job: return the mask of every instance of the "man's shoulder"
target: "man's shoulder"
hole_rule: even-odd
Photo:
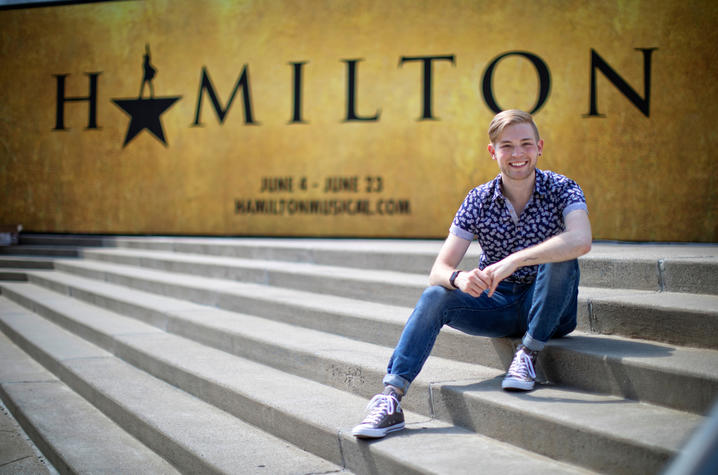
[[[491,180],[485,183],[479,185],[472,189],[470,193],[483,198],[491,198],[495,194],[497,189],[500,189],[500,180],[501,175],[500,174]]]
[[[547,192],[553,192],[566,190],[568,188],[580,188],[576,181],[562,174],[548,170],[542,170],[536,169],[537,184],[540,190]]]
[[[459,213],[461,213],[471,209],[474,216],[491,205],[497,195],[497,190],[500,195],[500,187],[499,176],[490,181],[476,186],[468,192]]]
[[[537,168],[536,170],[537,176],[547,181],[555,183],[568,182],[575,182],[574,180],[562,174],[555,172],[551,170],[543,170]]]
[[[585,199],[583,191],[579,185],[572,179],[561,174],[548,170],[537,170],[537,191],[551,202],[560,203],[564,206],[574,203],[585,203]]]

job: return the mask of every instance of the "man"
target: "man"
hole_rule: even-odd
[[[149,44],[146,44],[146,51],[143,57],[143,77],[141,85],[140,93],[138,98],[142,100],[142,97],[145,85],[147,82],[149,84],[150,94],[150,98],[154,98],[154,91],[152,81],[156,73],[156,69],[151,65]]]
[[[428,287],[422,295],[407,323],[388,365],[384,392],[371,399],[366,419],[352,430],[359,438],[377,438],[405,427],[400,401],[428,357],[441,327],[445,324],[469,334],[493,337],[521,336],[522,340],[502,384],[504,390],[532,390],[534,385],[536,356],[550,338],[563,336],[575,330],[579,273],[577,258],[590,250],[592,241],[590,224],[583,192],[575,182],[559,174],[537,169],[536,164],[543,151],[543,141],[531,116],[519,110],[507,110],[496,115],[489,126],[489,154],[498,164],[500,172],[495,179],[470,191],[456,214],[447,237],[431,270]],[[478,268],[468,271],[456,270],[475,235],[482,249]]]

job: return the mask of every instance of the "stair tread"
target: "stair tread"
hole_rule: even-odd
[[[661,292],[646,290],[617,289],[590,287],[579,287],[579,297],[626,305],[654,307],[667,310],[687,310],[705,313],[718,316],[718,295],[672,292]]]
[[[140,238],[124,237],[119,237],[115,241],[118,246],[133,248],[147,244],[164,246],[167,250],[173,249],[176,245],[186,245],[228,247],[271,247],[287,249],[314,250],[359,250],[363,252],[382,252],[417,254],[426,254],[435,257],[443,242],[439,240],[430,240],[362,239],[326,239],[260,238],[251,238],[173,237],[144,237]]]
[[[47,257],[41,256],[22,256],[4,255],[0,255],[0,262],[6,263],[10,263],[19,262],[19,263],[30,262],[51,263],[52,259]]]
[[[151,251],[121,248],[112,249],[86,250],[84,253],[85,257],[92,258],[100,256],[119,256],[137,259],[151,259],[155,261],[174,262],[208,265],[224,268],[237,268],[259,270],[280,271],[293,274],[317,276],[324,277],[331,274],[333,278],[341,278],[359,281],[375,281],[395,284],[400,279],[403,284],[424,287],[427,282],[426,274],[419,274],[387,270],[371,270],[348,267],[321,265],[308,262],[292,262],[219,256],[185,253],[170,251]]]
[[[166,249],[171,249],[174,244],[193,244],[206,246],[271,247],[297,249],[337,250],[360,250],[361,252],[424,253],[435,257],[443,244],[442,240],[354,239],[303,239],[281,238],[253,238],[169,237],[117,237],[114,242],[120,246],[141,246],[146,243],[164,244]],[[718,258],[718,246],[709,244],[671,244],[649,243],[616,243],[599,241],[593,243],[592,250],[584,257],[600,257],[607,256],[628,259],[640,258],[645,259],[686,258]],[[475,241],[472,245],[471,252],[478,255],[481,249]]]
[[[26,312],[20,315],[0,315],[3,323],[48,354],[50,358],[96,389],[101,394],[148,425],[163,433],[184,450],[194,452],[196,457],[208,460],[208,466],[224,472],[231,472],[240,467],[257,467],[264,465],[270,473],[323,472],[337,469],[336,465],[320,459],[241,421],[221,410],[132,366],[79,337],[32,313]],[[78,356],[71,350],[78,347],[86,348],[86,354]],[[46,344],[49,340],[56,342],[52,348]]]
[[[163,333],[118,336],[119,340],[158,360],[174,364],[183,371],[199,375],[204,380],[228,389],[234,394],[266,402],[267,411],[283,411],[310,422],[314,426],[341,439],[342,446],[350,442],[360,452],[366,445],[349,435],[351,426],[362,412],[366,399],[215,350],[177,336]],[[171,432],[181,444],[202,445],[202,454],[210,460],[231,458],[237,443],[247,447],[246,430],[234,417],[228,422],[215,414],[223,411],[207,408],[206,404],[113,357],[65,360],[62,355],[51,355],[76,375],[161,430]],[[552,460],[439,421],[431,421],[420,415],[408,412],[409,431],[386,439],[382,446],[374,445],[370,449],[409,465],[420,463],[423,469],[440,473],[452,473],[467,460],[497,460],[486,464],[497,472],[504,465],[498,461],[510,459],[517,468],[545,473],[583,473],[582,469]],[[43,345],[37,338],[37,332],[47,331],[68,346],[76,345],[80,339],[36,315],[27,312],[22,315],[25,327],[3,313],[1,319],[34,344]],[[283,458],[276,445],[262,450],[261,446],[256,448],[263,463]],[[296,458],[292,458],[292,471],[302,471]],[[313,471],[326,471],[327,461],[323,467],[313,467]],[[344,447],[346,456],[351,456],[350,450]],[[452,451],[445,450],[450,440]]]
[[[549,348],[568,350],[574,355],[592,355],[598,365],[610,365],[607,371],[630,388],[635,388],[636,382],[627,381],[618,368],[626,366],[678,375],[682,378],[695,378],[697,383],[707,395],[703,403],[699,402],[697,406],[690,406],[690,410],[702,413],[706,404],[710,404],[713,399],[710,395],[716,392],[709,387],[718,387],[718,351],[678,346],[644,340],[629,339],[617,336],[587,334],[577,330],[567,337],[549,341]],[[124,305],[139,306],[152,312],[139,311],[146,322],[166,330],[168,316],[173,314],[190,321],[197,320],[196,325],[201,325],[205,322],[192,316],[211,312],[222,317],[217,317],[219,322],[223,321],[234,322],[236,313],[213,308],[179,299],[154,294],[106,282],[98,281],[61,272],[46,272],[40,273],[48,282],[71,286],[71,293],[84,292],[91,294],[88,301],[93,302],[97,297]],[[411,310],[407,308],[390,308],[386,313],[386,321],[392,325],[387,330],[394,335],[387,339],[395,341],[406,316]],[[663,386],[662,397],[674,404],[680,401],[685,388],[685,379],[681,379],[674,387]],[[372,311],[372,305],[365,303],[366,315],[354,317],[366,324],[370,319],[381,322],[382,309],[387,310],[383,304],[376,304]],[[312,295],[306,298],[319,308],[324,300],[328,300],[327,307],[337,306],[335,299],[321,295]],[[463,336],[462,332],[444,326],[442,333]],[[297,301],[289,290],[275,298],[286,298]],[[475,348],[481,339],[477,337],[466,337],[471,339],[469,346]],[[350,309],[357,303],[347,299],[342,305]],[[568,354],[567,362],[575,358]],[[232,342],[223,342],[228,348]],[[349,343],[357,339],[348,337]],[[251,291],[260,292],[254,286]],[[663,401],[652,399],[659,404]],[[656,379],[655,372],[651,378]]]
[[[302,262],[310,262],[367,269],[409,270],[424,275],[428,272],[443,241],[360,240],[336,240],[318,239],[300,240],[269,238],[118,238],[117,246],[135,249],[159,249],[169,251]],[[642,289],[718,294],[718,282],[715,270],[718,266],[718,246],[706,244],[670,244],[594,242],[591,252],[579,258],[582,269],[586,271],[583,281],[603,287],[628,287]],[[473,242],[459,267],[472,269],[476,264],[480,251],[479,243]]]
[[[352,338],[391,347],[395,345],[411,308],[256,284],[237,283],[199,277],[178,275],[164,271],[145,270],[132,266],[81,261],[71,263],[69,271],[92,268],[94,276],[84,277],[60,271],[51,272],[34,271],[31,278],[43,285],[68,285],[91,292],[86,298],[90,303],[98,299],[118,312],[137,312],[162,329],[166,323],[165,310],[189,308],[194,304],[188,302],[197,289],[204,289],[206,295],[194,300],[234,311],[247,312],[264,317],[339,334]],[[549,379],[589,390],[624,396],[703,414],[718,394],[718,352],[610,335],[587,334],[575,330],[569,337],[550,341],[546,354],[549,359],[558,351],[562,352],[561,360],[546,367],[550,372]],[[510,346],[508,342],[473,337],[444,326],[432,354],[462,361],[504,369],[510,360]],[[124,285],[133,276],[151,289],[139,290]],[[105,271],[120,277],[117,284],[95,280],[109,278]],[[177,298],[160,295],[154,292],[177,294]],[[180,291],[170,291],[166,287],[176,285]],[[123,299],[115,298],[128,292],[129,297]],[[592,380],[585,374],[596,374]],[[144,306],[137,311],[135,304]]]
[[[300,306],[308,306],[318,309],[332,309],[338,312],[344,311],[358,317],[384,321],[403,325],[411,311],[410,307],[378,303],[305,291],[194,276],[179,275],[164,271],[153,270],[118,264],[77,261],[72,261],[71,266],[103,270],[109,270],[130,276],[139,276],[144,275],[148,278],[188,285],[196,285],[197,287],[243,295],[249,295],[277,302],[285,302]],[[683,304],[702,310],[718,312],[718,296],[689,294],[665,293],[634,290],[625,291],[610,289],[584,287],[579,289],[579,295],[585,298],[600,300],[610,299],[659,303],[664,307],[672,308]],[[670,351],[673,355],[677,352],[687,355],[686,371],[697,368],[718,368],[718,350],[692,348],[650,341],[649,345],[656,345],[657,352]],[[637,340],[610,335],[600,335],[602,341],[632,342]],[[700,359],[689,355],[707,354],[705,364],[701,364]],[[644,361],[649,362],[655,360],[660,366],[666,359],[656,360],[649,355]],[[167,299],[167,304],[180,301],[167,297],[161,297]],[[445,331],[454,332],[458,331],[445,327]],[[32,271],[42,276],[44,271]],[[577,330],[571,335],[582,335]],[[640,355],[628,358],[641,359]],[[562,342],[561,338],[552,342]],[[95,282],[89,279],[85,283]],[[604,346],[603,351],[610,349]],[[136,292],[142,291],[129,289]],[[713,373],[718,374],[718,369]],[[698,305],[693,303],[699,301]]]
[[[75,473],[139,473],[143,472],[162,473],[178,473],[170,464],[111,421],[106,416],[37,363],[0,332],[0,359],[4,362],[0,367],[0,386],[8,405],[26,421],[26,431],[39,434],[44,442],[52,447],[50,459],[64,472],[64,466],[71,467]]]
[[[347,267],[327,266],[308,263],[290,263],[278,261],[220,257],[164,251],[142,251],[123,249],[102,249],[86,251],[86,256],[107,256],[116,255],[129,257],[199,264],[203,263],[221,267],[229,267],[233,265],[248,269],[281,271],[300,275],[325,277],[331,275],[333,279],[338,277],[359,282],[379,282],[389,285],[396,285],[400,281],[402,287],[414,287],[419,291],[428,285],[426,275],[382,270],[372,271]],[[669,310],[688,310],[718,316],[718,295],[674,292],[662,292],[647,290],[594,287],[580,286],[579,298],[587,298],[620,304],[654,307]],[[136,266],[119,263],[100,261],[104,264],[124,266],[131,268]],[[162,270],[146,267],[140,269],[163,272]],[[223,278],[206,277],[219,280]]]
[[[456,383],[466,385],[471,397],[480,398],[507,409],[531,413],[536,416],[568,421],[586,430],[638,440],[642,443],[673,450],[677,449],[688,434],[701,420],[700,416],[605,395],[587,393],[562,387],[539,387],[526,398],[507,397],[499,388],[502,371],[434,357],[430,358],[415,383],[422,382],[427,385]],[[373,374],[381,374],[390,352],[386,348],[312,330],[293,327],[282,323],[269,321],[260,318],[231,313],[209,307],[198,309],[193,317],[202,320],[214,319],[217,315],[222,321],[213,323],[227,332],[245,332],[269,342],[274,341],[288,347],[290,351],[313,353],[325,358],[339,355],[346,365],[373,370]],[[161,354],[158,350],[164,340],[184,339],[178,336],[153,331],[140,333],[129,331],[116,337],[124,341],[142,339],[153,341],[152,347]],[[8,284],[15,287],[25,286],[27,292],[39,293],[38,298],[44,298],[48,291],[29,284]],[[596,417],[596,412],[607,404],[611,407],[611,424],[605,424],[606,417]],[[645,427],[634,422],[641,419],[671,421],[671,423]],[[191,342],[199,352],[208,348],[198,343]],[[477,385],[491,390],[472,391]],[[236,358],[231,355],[223,356],[215,355],[219,359]],[[71,304],[75,302],[69,297],[59,296]],[[197,367],[196,372],[204,372],[208,368]],[[181,346],[185,350],[191,343],[183,342]],[[117,321],[122,321],[128,317],[117,316]],[[184,361],[182,366],[191,365],[191,361]],[[111,318],[111,312],[107,312],[106,319]],[[522,400],[518,406],[511,402]],[[592,404],[573,404],[578,401]],[[83,303],[84,308],[92,306]]]
[[[718,380],[718,350],[703,349],[673,345],[645,340],[630,339],[611,335],[597,335],[574,330],[569,337],[551,340],[548,345],[570,348],[574,351],[635,362],[645,366],[698,375]],[[210,311],[222,314],[230,321],[236,313],[206,306],[171,297],[163,296],[106,282],[102,282],[61,272],[38,272],[37,274],[60,282],[64,282],[100,294],[141,304],[162,312],[197,311],[206,312]],[[366,311],[356,317],[385,319],[402,325],[411,311],[408,307],[389,306],[385,304],[375,304],[349,299],[328,297],[322,294],[316,294],[288,289],[271,289],[268,299],[284,298],[288,301],[307,300],[317,307],[336,308],[338,304],[355,312],[362,302]],[[263,286],[249,284],[247,289],[241,289],[254,294],[270,290]],[[443,327],[442,332],[462,333],[449,327]]]

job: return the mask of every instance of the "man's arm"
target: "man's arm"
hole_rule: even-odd
[[[471,243],[471,241],[464,239],[453,234],[449,234],[442,247],[434,263],[430,274],[429,281],[430,285],[440,285],[448,289],[454,289],[449,282],[450,277],[463,258]],[[478,269],[474,269],[470,271],[462,271],[455,280],[455,283],[459,289],[475,297],[477,297],[485,290],[489,287],[491,281],[484,271]]]
[[[526,248],[510,255],[502,260],[483,269],[490,278],[489,296],[491,296],[499,283],[521,267],[546,263],[567,261],[585,254],[590,251],[592,242],[591,227],[587,212],[583,210],[574,210],[565,217],[566,231],[534,246]]]

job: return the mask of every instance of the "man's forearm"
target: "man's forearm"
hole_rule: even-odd
[[[460,238],[453,234],[449,234],[440,251],[432,267],[429,278],[429,285],[440,285],[448,288],[452,288],[449,282],[450,276],[454,272],[464,256],[469,247],[471,241]]]
[[[451,288],[449,281],[450,276],[454,272],[455,268],[444,264],[435,264],[431,271],[429,278],[429,285],[439,285],[443,286],[447,288]]]
[[[509,256],[517,266],[517,268],[526,266],[537,265],[552,262],[560,262],[574,259],[589,252],[591,248],[591,236],[580,232],[564,232],[545,241],[537,245],[519,251]]]

